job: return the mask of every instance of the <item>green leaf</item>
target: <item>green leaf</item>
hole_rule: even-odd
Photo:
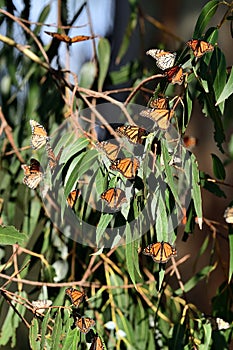
[[[224,180],[226,176],[226,174],[224,166],[221,161],[215,154],[211,154],[212,158],[213,168],[213,172],[216,178],[222,180]]]
[[[48,310],[48,311],[43,319],[43,321],[41,327],[41,333],[40,350],[41,350],[45,349],[46,339],[47,329],[49,321],[50,315],[50,310]]]
[[[135,285],[138,280],[138,277],[141,276],[139,268],[139,264],[138,261],[139,259],[137,251],[137,242],[133,240],[133,238],[131,230],[131,226],[127,223],[126,224],[126,247],[125,245],[126,263],[128,271],[128,272],[133,283]]]
[[[26,234],[20,232],[13,226],[0,226],[0,244],[3,245],[12,245],[18,243],[19,245],[23,245],[23,244],[28,238]]]
[[[60,348],[61,342],[60,344],[61,339],[62,329],[62,321],[61,316],[60,309],[58,309],[55,319],[55,321],[52,334],[52,345],[51,350],[56,350]]]
[[[117,71],[113,71],[109,73],[110,79],[112,84],[115,85],[121,84],[130,80],[133,80],[137,78],[138,77],[138,73],[140,69],[140,65],[138,61],[134,61],[132,62],[127,64],[120,67]]]
[[[113,214],[102,213],[102,214],[98,223],[96,233],[96,243],[98,247],[100,242],[106,229],[108,225],[111,221],[113,218]]]
[[[218,7],[219,3],[219,1],[217,0],[213,0],[211,1],[210,1],[204,6],[198,19],[194,30],[193,38],[195,38],[199,39],[204,31],[206,26],[214,15]]]
[[[108,71],[110,60],[111,52],[111,48],[108,40],[104,38],[102,38],[99,40],[97,53],[99,65],[98,84],[98,91],[102,91],[103,85]]]
[[[233,69],[231,69],[231,72],[226,84],[225,85],[220,95],[217,100],[216,105],[216,106],[223,102],[224,101],[231,95],[232,95],[233,91]]]
[[[226,69],[226,60],[224,55],[219,48],[216,48],[211,60],[211,69],[215,71],[212,71],[212,74],[214,74],[214,79],[213,88],[215,96],[215,99],[218,100],[218,99],[226,85],[227,74]],[[224,101],[221,102],[223,103],[219,104],[218,103],[221,113],[223,113],[224,109]],[[233,92],[233,85],[232,87],[232,94]]]
[[[64,341],[62,349],[65,350],[74,350],[78,349],[78,343],[80,336],[78,336],[77,328],[74,329],[69,331],[66,335],[65,341]]]
[[[60,159],[60,163],[66,163],[71,157],[87,147],[89,145],[89,141],[87,138],[83,137],[79,137],[78,139],[73,142],[70,146],[64,148]]]
[[[33,318],[30,328],[29,333],[29,340],[31,348],[32,349],[39,350],[40,348],[40,342],[38,338],[39,331],[39,327],[38,320],[35,318]]]
[[[192,168],[192,186],[191,193],[194,204],[195,209],[197,216],[199,220],[202,220],[202,201],[200,185],[199,171],[197,161],[194,155],[195,154],[191,154]],[[201,224],[198,225],[201,226]]]
[[[82,65],[82,66],[79,73],[79,86],[86,88],[91,88],[92,84],[93,85],[97,72],[96,66],[94,62],[87,62]]]

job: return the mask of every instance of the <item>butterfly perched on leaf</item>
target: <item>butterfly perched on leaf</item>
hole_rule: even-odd
[[[77,319],[75,323],[76,327],[83,333],[87,334],[90,330],[90,328],[95,326],[95,322],[92,318],[86,317],[82,316],[84,317],[77,318]]]
[[[98,148],[103,151],[110,160],[116,160],[120,151],[120,147],[119,144],[116,144],[112,142],[108,141],[101,141],[103,142],[98,142],[95,144],[97,148]]]
[[[196,39],[192,39],[187,42],[186,45],[190,47],[191,50],[192,48],[193,53],[196,58],[199,58],[203,56],[206,52],[210,52],[214,50],[214,46],[211,44],[205,41]]]
[[[72,37],[70,37],[65,34],[58,33],[54,32],[51,32],[45,31],[45,33],[51,36],[57,40],[64,42],[70,45],[74,43],[80,42],[96,38],[98,36],[92,36],[80,35]]]
[[[49,165],[51,171],[53,174],[54,169],[57,167],[59,160],[61,156],[62,150],[63,152],[63,146],[60,150],[57,156],[58,157],[56,157],[52,148],[49,142],[47,142],[46,145],[46,149],[48,157]]]
[[[31,143],[31,147],[35,150],[37,150],[43,147],[49,140],[49,136],[48,138],[47,133],[44,127],[34,120],[30,120],[30,125],[32,130]]]
[[[113,210],[120,208],[123,203],[127,202],[126,196],[124,191],[119,188],[109,188],[101,194],[101,199],[105,200],[106,201],[108,206]]]
[[[159,242],[148,245],[143,251],[143,254],[151,256],[154,261],[158,263],[166,263],[172,256],[176,256],[177,255],[177,251],[176,250],[170,243],[166,242]]]
[[[184,75],[183,70],[181,66],[177,65],[177,66],[172,67],[166,70],[165,72],[165,76],[170,83],[175,84],[181,85],[182,84],[184,79]]]
[[[50,300],[35,300],[37,301],[32,301],[32,305],[36,314],[41,315],[44,313],[45,309],[49,308],[52,304],[52,301]]]
[[[98,335],[99,334],[95,334],[95,336],[93,337],[91,346],[89,350],[104,350],[104,347],[103,343],[101,339]]]
[[[83,301],[85,296],[85,292],[84,291],[82,292],[78,290],[71,287],[72,288],[68,288],[65,290],[66,296],[67,294],[70,298],[71,302],[74,307],[78,308],[79,306],[82,302]]]
[[[134,144],[142,144],[145,138],[149,134],[147,130],[138,126],[128,125],[127,126],[123,126],[117,127],[116,132],[123,136],[125,136],[129,141],[130,142]]]
[[[23,183],[32,189],[36,189],[40,182],[42,181],[44,173],[42,168],[40,164],[36,159],[32,158],[30,161],[30,165],[23,164],[21,167],[24,171],[24,174]]]
[[[137,170],[138,170],[140,164],[138,159],[136,158],[124,158],[120,159],[116,159],[114,162],[113,160],[111,166],[110,164],[110,169],[113,170],[120,172],[123,176],[129,179],[131,179],[135,178]]]
[[[161,109],[153,108],[155,109],[150,109],[142,110],[140,113],[141,116],[149,118],[156,122],[156,123],[160,129],[165,130],[167,130],[170,125],[170,120],[173,116],[174,114],[174,110],[166,109]]]
[[[80,194],[81,196],[81,191],[76,189],[72,191],[71,191],[68,196],[66,200],[67,200],[67,204],[72,208],[73,208],[76,202],[77,198],[79,198]]]
[[[174,53],[158,49],[151,49],[147,51],[146,54],[152,56],[156,61],[156,66],[162,70],[165,70],[174,66],[175,61],[176,57],[176,53],[174,51]]]

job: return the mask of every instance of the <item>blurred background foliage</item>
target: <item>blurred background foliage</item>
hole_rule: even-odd
[[[158,3],[138,0],[100,2],[55,1],[50,3],[30,1],[2,1],[0,13],[0,78],[1,103],[0,120],[1,167],[0,172],[0,220],[1,293],[0,344],[2,348],[31,349],[86,349],[97,331],[108,349],[229,349],[232,332],[232,304],[233,236],[231,220],[224,221],[224,210],[232,205],[232,161],[233,157],[232,108],[233,77],[232,70],[232,3],[212,0],[193,10],[180,1]],[[196,176],[191,204],[186,212],[186,221],[169,236],[159,230],[164,223],[158,224],[141,238],[126,245],[100,251],[77,243],[61,232],[55,222],[60,219],[60,211],[51,219],[37,190],[31,190],[22,183],[23,177],[22,164],[29,163],[30,157],[45,156],[43,151],[33,152],[30,146],[31,132],[29,120],[34,119],[44,126],[49,135],[55,135],[61,125],[84,108],[108,102],[118,106],[120,101],[137,103],[146,107],[151,97],[162,93],[171,98],[178,96],[183,100],[177,111],[177,128],[180,135],[192,135],[199,141],[193,150],[192,167],[185,170],[188,176]],[[81,176],[99,155],[93,146],[92,133],[82,134],[82,138],[74,141],[65,134],[61,139],[53,139],[54,154],[71,143],[69,155],[65,151],[61,157],[65,182],[64,199],[61,205],[63,212],[66,206],[65,198]],[[161,77],[150,80],[151,75],[162,73],[155,66],[155,61],[144,53],[151,48],[163,48],[171,51],[176,50],[187,75],[185,84],[181,86],[168,84]],[[79,313],[95,319],[97,325],[85,336],[73,325],[75,312],[65,294],[65,289],[70,286],[85,289],[88,299],[80,306]],[[140,249],[160,238],[168,238],[176,247],[179,256],[163,267],[141,254]],[[70,36],[96,34],[101,36],[94,45],[92,40],[68,46],[47,36],[44,31],[57,31],[57,26]],[[213,52],[196,61],[184,43],[191,38],[205,39],[216,47]],[[77,214],[90,223],[103,219],[103,225],[99,231],[100,238],[109,222],[105,217],[86,207],[77,199]],[[32,301],[38,299],[51,299],[53,305],[43,316],[36,314]],[[104,190],[108,181],[106,170],[101,169],[93,182],[98,180],[99,194]],[[169,188],[174,195],[169,169],[165,167]],[[136,216],[140,199],[139,194],[132,205]],[[127,240],[131,241],[133,233],[127,225]],[[192,16],[193,27],[186,27]],[[162,151],[166,161],[166,146]],[[194,169],[197,163],[201,174]],[[122,213],[126,224],[129,218]],[[198,193],[200,183],[202,198]],[[203,211],[202,231],[200,226]]]

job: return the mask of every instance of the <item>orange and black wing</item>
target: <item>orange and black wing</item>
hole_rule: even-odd
[[[166,109],[147,109],[149,110],[144,110],[140,112],[140,114],[141,116],[149,118],[156,122],[156,123],[160,129],[165,130],[167,130],[170,125],[170,120],[173,116],[174,114],[174,110]]]
[[[48,142],[49,138],[47,135],[47,133],[44,127],[34,120],[30,120],[31,129],[32,131],[31,144],[32,148],[36,150],[41,148],[42,147]]]
[[[180,85],[182,84],[184,79],[184,75],[183,70],[181,66],[175,66],[171,68],[166,70],[165,75],[169,83],[176,84]]]
[[[75,307],[79,307],[80,303],[82,302],[85,296],[85,292],[82,292],[76,289],[72,288],[67,288],[65,291],[66,294],[70,297],[72,305]]]
[[[57,40],[62,41],[66,43],[70,44],[74,43],[88,40],[96,38],[96,36],[92,36],[80,35],[72,37],[70,37],[65,34],[58,33],[54,32],[51,32],[45,31],[45,33],[51,36]]]
[[[30,161],[30,165],[26,165],[26,164],[21,165],[22,169],[24,170],[24,174],[23,183],[29,187],[29,188],[34,189],[37,187],[42,180],[43,178],[43,170],[40,164],[36,159],[32,158]]]
[[[92,319],[88,317],[80,317],[79,319],[78,317],[75,323],[75,324],[82,333],[87,334],[90,330],[91,327],[94,327],[95,323],[96,322]]]
[[[121,135],[127,137],[127,138],[131,143],[136,144],[142,144],[145,138],[148,134],[148,133],[145,129],[138,126],[126,125],[128,126],[121,126],[116,129],[116,133],[117,132]]]
[[[118,159],[112,162],[111,166],[110,167],[111,170],[119,171],[123,176],[129,179],[133,179],[136,175],[136,173],[138,169],[140,164],[137,158],[121,158],[123,159]]]
[[[193,40],[190,40],[186,43],[192,50],[195,57],[199,58],[203,56],[206,52],[210,52],[214,50],[214,46],[211,44],[205,41],[196,39],[191,39]]]
[[[171,257],[172,256],[176,256],[177,252],[176,250],[170,243],[166,242],[159,242],[148,245],[143,251],[143,254],[151,256],[154,261],[160,263],[166,263]]]
[[[120,148],[119,144],[116,144],[112,142],[106,141],[101,141],[103,142],[98,142],[96,143],[96,147],[102,150],[103,150],[107,157],[111,160],[116,160],[120,150]]]
[[[151,100],[149,106],[150,108],[155,109],[168,109],[169,105],[168,102],[168,98],[164,97],[159,97],[155,99],[153,99]]]
[[[92,344],[91,345],[90,350],[104,350],[104,346],[102,341],[100,337],[99,337],[97,333],[92,340]]]
[[[76,189],[72,191],[71,191],[68,196],[67,198],[67,202],[70,207],[73,208],[75,204],[78,197],[80,196],[81,192],[81,191]]]
[[[127,202],[126,196],[124,191],[119,188],[109,188],[101,194],[101,199],[105,200],[110,208],[114,210],[115,208],[115,210],[119,208],[120,208],[123,203]]]

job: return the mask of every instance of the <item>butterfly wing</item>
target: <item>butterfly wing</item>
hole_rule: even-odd
[[[151,49],[146,52],[146,54],[151,56],[156,60],[156,64],[161,70],[165,70],[174,66],[176,55],[176,53],[168,52],[163,50],[155,49]]]
[[[95,335],[92,341],[92,343],[90,349],[91,350],[103,350],[104,348],[101,338],[97,335]]]
[[[74,189],[76,190],[71,191],[68,196],[67,199],[67,204],[72,208],[73,208],[75,204],[78,197],[80,196],[81,192],[82,191],[78,190]]]
[[[168,109],[169,105],[168,102],[168,98],[164,97],[159,97],[156,99],[152,99],[150,102],[149,107],[153,109]]]
[[[42,181],[43,177],[43,170],[40,164],[36,159],[32,158],[30,161],[30,165],[29,166],[25,164],[21,165],[21,167],[24,171],[24,174],[23,183],[31,189],[36,189],[40,182]]]
[[[196,39],[191,39],[193,40],[190,40],[186,43],[192,50],[195,57],[199,58],[203,56],[206,52],[209,52],[214,50],[214,46],[211,44],[205,41]]]
[[[103,142],[98,142],[96,143],[96,147],[102,150],[103,150],[107,157],[111,160],[116,160],[120,150],[120,146],[117,144],[107,141],[101,141]]]
[[[151,244],[143,250],[143,254],[151,256],[154,261],[160,263],[166,263],[171,257],[172,256],[176,256],[177,252],[175,249],[170,243],[166,242],[159,242]]]
[[[79,329],[82,333],[86,334],[91,330],[89,329],[95,325],[95,321],[92,319],[88,317],[80,317],[79,319],[78,317],[75,323],[75,324]]]
[[[65,291],[65,293],[69,296],[74,307],[78,308],[81,303],[83,300],[85,296],[85,292],[82,292],[76,289],[72,288],[67,288]]]
[[[44,127],[34,120],[30,120],[30,124],[32,132],[31,141],[31,147],[35,150],[37,150],[44,146],[49,139],[47,135],[47,133]]]
[[[181,85],[183,83],[184,75],[183,70],[181,66],[175,66],[171,68],[167,70],[166,69],[165,75],[167,78],[168,82],[173,83],[171,84],[176,84]]]
[[[133,179],[136,175],[136,173],[138,169],[140,164],[137,158],[124,158],[122,159],[118,159],[112,162],[111,166],[110,167],[111,170],[119,171],[123,176],[129,179]]]
[[[131,143],[135,144],[140,143],[138,144],[142,144],[144,139],[148,134],[148,133],[146,130],[146,129],[136,126],[126,125],[128,126],[121,126],[116,129],[116,132],[123,136],[127,137],[127,138]]]
[[[51,36],[57,40],[65,42],[69,44],[71,44],[71,40],[72,40],[70,37],[65,34],[58,33],[54,32],[51,32],[45,31],[45,33]]]
[[[71,43],[74,43],[88,40],[96,38],[98,36],[93,36],[79,35],[80,36],[75,36],[71,38]]]
[[[120,208],[123,203],[127,202],[126,195],[125,197],[125,192],[119,188],[109,188],[101,194],[101,199],[105,200],[106,201],[108,206],[113,210]]]

